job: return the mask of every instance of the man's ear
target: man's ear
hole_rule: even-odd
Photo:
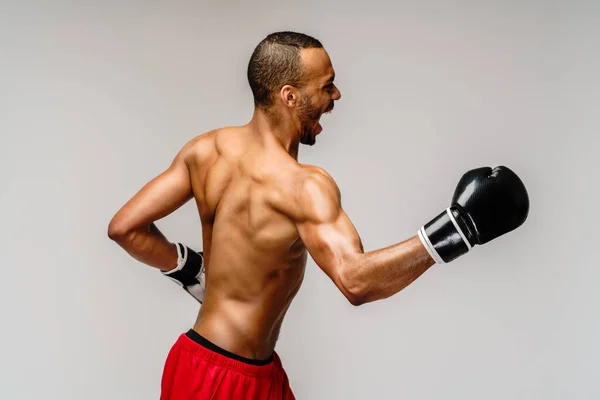
[[[299,94],[298,89],[293,86],[289,85],[284,85],[281,89],[279,94],[282,102],[284,104],[288,107],[292,107],[296,105],[299,100]]]

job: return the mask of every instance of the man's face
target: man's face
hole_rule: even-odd
[[[308,145],[312,145],[316,142],[316,137],[322,130],[320,123],[320,118],[322,114],[333,110],[334,102],[342,97],[340,92],[333,82],[335,76],[335,72],[331,64],[330,58],[324,49],[303,49],[301,54],[307,75],[307,81],[300,91],[300,97],[298,103],[297,115],[301,126],[300,139],[300,143]]]

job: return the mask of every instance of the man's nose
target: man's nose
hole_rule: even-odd
[[[339,100],[341,97],[341,93],[340,91],[336,86],[334,92],[332,95],[332,100]]]

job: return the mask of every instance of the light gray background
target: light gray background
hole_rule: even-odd
[[[324,131],[313,148],[301,148],[300,162],[321,165],[333,175],[343,192],[343,203],[369,251],[401,241],[447,206],[460,175],[472,167],[503,164],[512,167],[528,185],[531,202],[530,218],[522,228],[448,265],[434,267],[410,287],[390,299],[355,308],[349,305],[328,279],[310,260],[304,285],[290,310],[277,347],[298,399],[600,399],[599,338],[598,185],[600,82],[600,6],[592,1],[423,2],[259,1],[245,2],[2,1],[0,13],[1,252],[0,399],[158,399],[163,362],[172,344],[196,319],[197,303],[154,270],[133,260],[106,237],[107,224],[118,208],[146,182],[161,172],[188,139],[215,127],[247,123],[253,109],[245,74],[248,59],[255,45],[270,31],[295,30],[317,36],[330,52],[343,96],[332,115],[323,117]],[[158,224],[168,237],[199,248],[201,230],[193,204],[188,204]]]

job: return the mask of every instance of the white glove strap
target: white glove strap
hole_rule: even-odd
[[[422,244],[431,257],[435,262],[439,264],[443,264],[445,263],[441,257],[439,255],[432,244],[431,243],[425,232],[424,226],[423,226],[419,229],[418,234],[418,236]]]
[[[178,271],[181,271],[187,262],[188,250],[187,246],[178,244],[180,243],[174,243],[177,250],[178,255],[177,266],[169,271],[161,271],[163,275],[164,275],[168,278],[183,287],[183,283],[178,280],[171,277],[170,275]],[[201,271],[202,273],[203,267]]]
[[[470,243],[467,239],[466,236],[460,228],[455,218],[450,210],[450,208],[449,207],[446,211],[449,217],[455,228],[461,237],[463,241],[466,245],[469,252],[472,248],[472,246]]]

